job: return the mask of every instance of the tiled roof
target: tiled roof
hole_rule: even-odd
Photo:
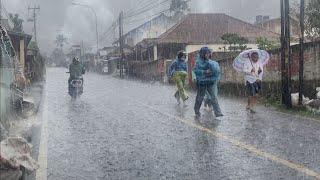
[[[225,14],[189,14],[184,18],[177,24],[170,29],[159,37],[159,42],[166,43],[184,43],[193,44],[214,43],[218,43],[222,42],[220,37],[224,34],[229,33],[235,33],[243,37],[248,38],[250,42],[254,42],[257,37],[266,37],[270,39],[277,39],[280,35],[274,32],[268,31],[249,23],[227,15]]]

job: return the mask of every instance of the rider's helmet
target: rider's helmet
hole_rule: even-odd
[[[81,61],[76,57],[74,57],[72,62],[75,63],[77,63]]]

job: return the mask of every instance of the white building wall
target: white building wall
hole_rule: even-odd
[[[126,43],[133,46],[140,42],[144,39],[149,38],[156,38],[158,37],[165,32],[175,24],[175,23],[168,18],[164,16],[158,16],[160,17],[156,18],[151,21],[145,23],[145,24],[138,28],[130,32],[126,38]]]

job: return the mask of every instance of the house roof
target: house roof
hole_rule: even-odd
[[[23,32],[8,31],[8,35],[9,35],[12,41],[21,40],[19,39],[23,39],[27,40],[24,42],[27,44],[29,44],[32,38],[32,35],[26,34]]]
[[[116,46],[111,46],[109,47],[104,47],[101,49],[99,50],[111,50],[116,49]]]
[[[123,51],[125,55],[129,54],[133,51],[132,47],[129,47],[131,46],[125,44],[123,48]],[[110,56],[121,56],[120,49],[119,47],[116,47],[113,51],[108,54]]]
[[[187,14],[181,21],[159,37],[159,43],[176,43],[197,44],[222,43],[221,37],[223,34],[230,33],[235,33],[240,35],[240,36],[248,38],[250,42],[255,42],[256,37],[266,37],[272,39],[277,39],[280,35],[274,32],[268,31],[249,23],[227,15],[225,14]]]
[[[138,43],[137,44],[136,46],[140,46],[145,48],[151,46],[160,39],[156,38],[147,38]]]
[[[171,19],[163,13],[161,13],[161,14],[153,18],[146,22],[145,22],[139,26],[131,30],[124,35],[124,36],[128,36],[130,33],[135,31],[143,27],[147,24],[157,19],[162,18],[164,18]]]

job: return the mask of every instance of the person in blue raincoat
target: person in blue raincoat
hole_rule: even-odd
[[[223,116],[217,98],[217,84],[220,79],[220,68],[218,63],[217,62],[210,59],[211,55],[211,51],[208,47],[204,47],[200,49],[199,56],[196,62],[195,66],[193,70],[196,77],[197,91],[197,95],[195,104],[194,109],[196,117],[200,117],[201,116],[200,109],[206,93],[207,92],[210,97],[210,102],[213,108],[216,117],[220,117]]]
[[[179,105],[180,103],[180,98],[185,102],[189,97],[186,92],[185,89],[185,82],[187,78],[188,74],[188,70],[186,60],[186,53],[183,51],[179,51],[177,55],[177,59],[173,61],[173,62],[170,67],[169,72],[171,78],[173,78],[174,82],[175,82],[178,89],[174,95],[178,103]]]

